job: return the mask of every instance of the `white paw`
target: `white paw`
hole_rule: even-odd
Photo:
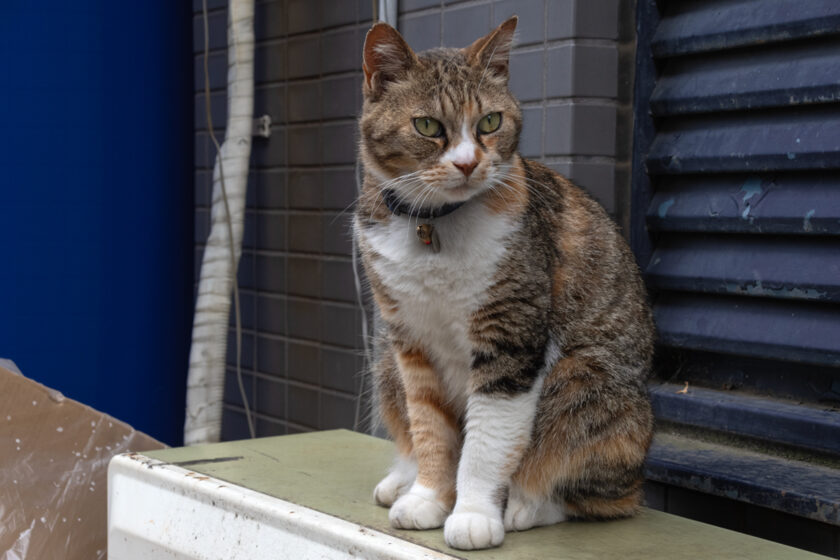
[[[393,527],[404,529],[431,529],[441,527],[448,513],[448,509],[442,504],[432,497],[421,496],[412,491],[402,496],[394,503],[389,512],[389,519]]]
[[[549,499],[528,500],[516,496],[512,493],[508,501],[504,517],[504,526],[506,531],[523,531],[533,527],[553,524],[566,520],[566,516],[562,506]]]
[[[417,472],[417,466],[415,462],[408,458],[399,456],[389,474],[383,479],[379,483],[374,490],[374,499],[377,504],[387,507],[389,507],[401,496],[407,492],[414,482]]]
[[[392,472],[381,481],[377,485],[374,490],[374,497],[376,504],[389,507],[401,496],[406,493],[413,483],[413,478],[407,479],[398,473]]]
[[[446,521],[444,528],[444,540],[450,547],[463,550],[482,549],[501,545],[504,539],[504,527],[500,518],[492,517],[479,513],[466,512],[462,513],[453,513]]]

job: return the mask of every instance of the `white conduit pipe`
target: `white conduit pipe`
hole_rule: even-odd
[[[185,445],[219,441],[221,433],[222,408],[229,318],[232,292],[236,303],[237,331],[240,323],[235,277],[241,252],[244,224],[246,194],[253,125],[254,81],[254,0],[230,0],[228,12],[228,74],[227,89],[228,111],[225,139],[220,148],[209,128],[218,152],[214,167],[211,218],[211,230],[204,250],[193,326],[187,385],[186,414],[184,437]],[[242,344],[237,337],[237,365]]]
[[[378,10],[379,20],[387,23],[396,29],[397,27],[397,19],[398,11],[397,0],[379,0],[378,5]]]

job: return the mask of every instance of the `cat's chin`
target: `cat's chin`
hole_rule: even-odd
[[[468,200],[478,193],[480,189],[467,183],[465,183],[459,186],[447,188],[445,192],[449,200],[446,202],[460,202]]]
[[[464,202],[490,189],[485,181],[471,181],[469,182],[464,182],[455,186],[444,187],[438,190],[444,195],[438,198],[444,203]]]

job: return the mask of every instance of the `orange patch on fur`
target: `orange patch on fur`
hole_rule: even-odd
[[[564,194],[569,200],[563,215],[564,226],[559,239],[559,247],[565,258],[570,259],[578,258],[579,255],[586,253],[585,246],[592,238],[592,218],[582,205],[583,198],[579,192],[571,189],[565,189]]]
[[[549,495],[556,486],[564,481],[572,481],[584,479],[592,468],[597,466],[594,462],[610,466],[616,469],[628,468],[643,463],[647,447],[644,442],[636,440],[633,433],[595,442],[577,449],[570,453],[542,452],[533,448],[527,453],[514,476],[517,483],[530,493],[537,495]],[[563,442],[555,442],[545,447],[552,450],[564,448]]]
[[[414,401],[410,400],[408,404],[414,455],[418,463],[417,482],[435,490],[440,500],[450,508],[454,503],[455,497],[455,483],[460,444],[459,435],[455,428],[455,421],[451,414],[430,401]]]
[[[519,442],[516,443],[507,454],[505,458],[505,468],[504,472],[514,472],[520,464],[523,454],[529,442],[530,437],[530,433],[528,437]]]
[[[459,426],[457,420],[451,413],[436,393],[425,393],[412,398],[408,403],[409,408],[417,409],[424,406],[436,412],[440,412],[443,419],[452,431],[459,431]]]
[[[415,349],[405,351],[398,353],[398,363],[404,368],[430,368],[432,367],[430,362],[424,353]]]
[[[460,432],[457,420],[453,412],[445,403],[439,377],[425,353],[416,348],[397,352],[397,359],[404,382],[413,453],[418,463],[417,481],[425,486],[435,490],[439,499],[449,507],[453,506],[455,498],[455,482],[460,445]]]
[[[561,294],[565,287],[566,276],[562,262],[555,267],[552,277],[552,286],[551,290],[552,294],[552,299],[556,300]]]
[[[411,454],[413,446],[408,424],[398,408],[392,402],[382,402],[381,407],[382,417],[394,441],[400,455],[407,456]]]

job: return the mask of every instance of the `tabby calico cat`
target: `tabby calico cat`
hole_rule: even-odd
[[[611,518],[634,515],[640,503],[643,461],[651,439],[652,415],[644,384],[652,354],[653,324],[633,255],[602,208],[563,176],[516,153],[522,121],[518,103],[507,88],[509,51],[517,20],[515,16],[465,49],[437,49],[415,54],[394,28],[379,22],[368,32],[364,49],[364,106],[361,121],[361,155],[366,173],[355,220],[355,232],[373,293],[385,325],[381,356],[374,368],[379,407],[399,453],[394,467],[375,489],[375,502],[390,507],[389,518],[394,527],[412,529],[444,528],[445,541],[454,548],[475,549],[501,545],[506,530],[523,530],[572,518]]]

